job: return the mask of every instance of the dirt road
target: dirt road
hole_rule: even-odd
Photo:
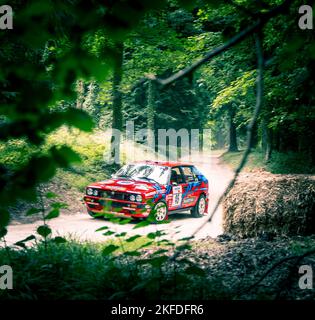
[[[82,240],[101,241],[108,240],[99,232],[95,232],[96,229],[106,225],[112,230],[118,232],[126,232],[130,235],[137,234],[145,234],[159,230],[164,230],[167,234],[167,238],[174,240],[190,236],[192,233],[207,216],[197,219],[191,217],[190,212],[170,215],[170,223],[162,225],[151,225],[144,228],[133,229],[136,223],[134,222],[124,225],[119,225],[103,220],[92,219],[85,211],[78,214],[69,215],[64,214],[57,218],[52,220],[49,224],[53,231],[54,235],[69,236]],[[203,155],[196,155],[191,161],[205,174],[209,181],[210,193],[209,213],[232,176],[232,171],[227,167],[221,164],[218,155],[213,154]],[[41,223],[40,221],[34,223],[13,225],[9,226],[8,234],[5,240],[10,244],[25,238],[31,234],[35,234],[36,229]],[[196,238],[201,239],[208,236],[215,237],[222,233],[222,208],[220,207],[217,211],[212,221],[208,224],[197,234]]]

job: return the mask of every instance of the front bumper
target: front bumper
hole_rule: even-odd
[[[120,200],[106,198],[102,198],[93,196],[84,196],[84,201],[88,210],[94,213],[112,214],[116,216],[126,217],[147,218],[151,211],[151,207],[144,203],[135,202]]]

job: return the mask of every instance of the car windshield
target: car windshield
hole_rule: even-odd
[[[155,165],[143,164],[128,164],[119,169],[114,176],[118,177],[127,178],[131,178],[136,180],[141,179],[156,183],[162,184],[164,185],[168,183],[170,171],[169,167]]]

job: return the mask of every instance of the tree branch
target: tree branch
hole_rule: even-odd
[[[263,103],[263,73],[264,65],[263,50],[262,46],[261,33],[255,35],[256,48],[257,62],[257,68],[256,91],[256,104],[251,121],[250,122],[247,129],[247,146],[240,163],[236,169],[233,177],[229,184],[223,193],[217,201],[215,206],[212,210],[208,219],[203,223],[193,232],[193,236],[199,232],[207,223],[211,221],[215,213],[222,202],[227,195],[233,187],[236,181],[239,174],[245,165],[248,157],[250,153],[252,144],[253,136],[253,130]]]
[[[240,292],[237,294],[239,295],[245,292],[247,292],[251,290],[261,283],[268,275],[278,267],[284,263],[292,260],[296,259],[296,261],[293,266],[293,269],[306,257],[310,255],[315,254],[315,249],[311,249],[313,250],[310,250],[301,255],[295,255],[287,257],[284,258],[278,261],[269,268],[257,281],[248,287],[244,289]]]
[[[261,32],[255,34],[256,51],[257,61],[257,67],[256,90],[256,104],[251,121],[250,122],[247,129],[247,146],[240,163],[235,171],[234,176],[225,190],[217,201],[209,216],[210,217],[206,220],[195,229],[190,238],[186,241],[184,245],[188,244],[191,238],[193,238],[207,223],[211,221],[213,217],[223,200],[233,187],[237,179],[239,174],[243,168],[247,161],[247,159],[250,153],[252,144],[254,127],[257,121],[257,119],[263,103],[263,77],[264,61],[261,34]],[[174,255],[170,258],[173,260],[176,259],[179,254],[179,251],[175,251]]]
[[[260,17],[257,21],[240,32],[224,44],[216,48],[208,53],[202,58],[189,66],[177,72],[169,77],[165,79],[161,79],[151,74],[148,78],[155,81],[164,86],[169,84],[183,77],[187,76],[196,70],[201,66],[215,57],[229,49],[242,41],[259,30],[272,18],[283,12],[288,9],[293,0],[285,0],[282,4],[273,9],[266,13],[260,15]]]

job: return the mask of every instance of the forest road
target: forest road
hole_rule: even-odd
[[[165,238],[172,240],[180,239],[191,235],[203,221],[208,219],[209,215],[199,218],[192,218],[189,212],[173,214],[169,217],[170,223],[166,224],[158,225],[153,224],[142,228],[133,229],[137,222],[131,222],[124,225],[119,225],[105,220],[93,219],[85,212],[81,212],[77,214],[62,214],[57,218],[50,221],[49,225],[53,231],[53,235],[66,236],[83,241],[85,240],[97,242],[101,242],[109,239],[100,232],[95,232],[96,229],[104,226],[108,226],[110,230],[117,232],[127,232],[128,236],[138,234],[142,235],[159,230],[166,233]],[[218,154],[205,154],[201,155],[197,155],[189,159],[185,158],[181,160],[191,162],[205,174],[209,181],[209,189],[210,199],[208,212],[210,213],[216,202],[233,176],[233,171],[223,164],[221,162]],[[9,245],[23,239],[32,234],[36,234],[36,228],[43,223],[38,221],[33,223],[13,225],[9,225],[6,240]],[[201,239],[209,236],[215,238],[223,232],[222,224],[223,220],[223,211],[221,205],[216,212],[211,222],[205,225],[203,229],[196,234],[195,239]]]

